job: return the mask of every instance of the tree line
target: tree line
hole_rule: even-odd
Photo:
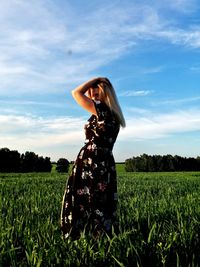
[[[155,155],[151,156],[151,155],[144,154],[142,155],[130,158],[125,160],[125,170],[128,172],[162,172],[167,171],[165,172],[182,171],[200,171],[200,157],[195,158],[191,157],[187,158],[176,155],[175,156],[169,155],[165,155],[163,156],[159,155]]]
[[[1,148],[0,151],[0,172],[50,172],[52,167],[52,165],[49,157],[45,157],[39,156],[33,152],[28,151],[23,154],[21,154],[16,150],[11,150],[7,148]]]

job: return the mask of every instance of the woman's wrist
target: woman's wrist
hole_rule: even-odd
[[[91,88],[93,87],[97,87],[98,84],[102,82],[105,82],[106,80],[105,78],[101,77],[97,77],[92,79],[91,79],[84,83],[79,86],[72,91],[74,92],[78,92],[84,94]]]
[[[83,91],[85,88],[85,92],[86,91],[93,87],[95,87],[99,84],[98,83],[102,82],[100,80],[100,78],[96,78],[92,79],[88,81],[84,84],[83,85],[83,89],[84,87]]]

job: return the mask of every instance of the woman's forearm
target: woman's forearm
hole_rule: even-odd
[[[92,79],[88,81],[87,81],[84,83],[80,85],[73,90],[72,91],[72,95],[77,94],[82,94],[84,95],[88,90],[90,88],[96,83],[98,82],[99,78],[95,78],[93,79]]]
[[[96,109],[92,100],[92,99],[85,94],[91,87],[95,87],[96,86],[94,85],[99,83],[99,78],[94,78],[80,85],[73,90],[72,93],[73,98],[75,99],[78,104],[88,111],[95,115],[96,115]]]

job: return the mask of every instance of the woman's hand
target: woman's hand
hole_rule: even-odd
[[[90,88],[94,88],[98,87],[98,84],[103,83],[109,85],[107,86],[111,86],[111,84],[107,77],[96,77],[80,85],[72,91],[72,94],[77,103],[85,109],[92,113],[96,115],[96,110],[93,102],[86,94],[86,93]]]
[[[100,82],[104,83],[110,86],[111,86],[111,84],[108,78],[104,77],[99,77],[101,78],[98,78]]]
[[[89,80],[75,88],[72,92],[72,95],[74,99],[75,99],[78,104],[88,111],[95,115],[97,115],[96,113],[96,109],[92,100],[86,94],[86,93],[89,89],[93,87],[94,88],[99,82],[100,81],[99,78],[92,78],[94,79]]]
[[[111,84],[108,78],[104,77],[98,77],[94,78],[88,81],[87,84],[88,89],[91,87],[95,87],[100,83],[104,83],[110,86],[111,86]]]

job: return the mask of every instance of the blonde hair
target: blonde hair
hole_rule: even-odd
[[[120,106],[114,89],[112,85],[108,79],[105,80],[109,82],[101,82],[99,83],[94,87],[98,87],[100,90],[100,94],[102,94],[103,98],[103,100],[105,103],[109,108],[114,115],[121,126],[124,127],[126,126],[125,120]],[[90,92],[89,93],[90,95]]]

